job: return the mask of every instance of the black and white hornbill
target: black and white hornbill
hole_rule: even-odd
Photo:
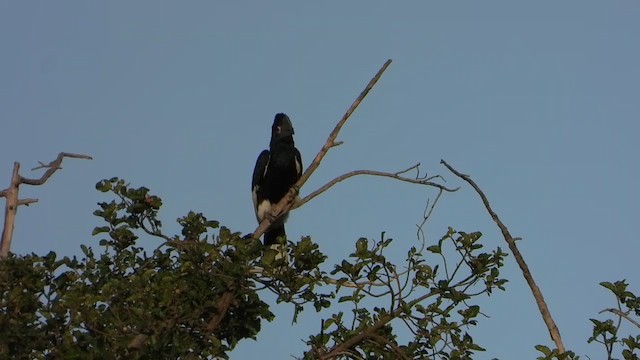
[[[256,218],[260,223],[274,206],[283,198],[291,186],[295,184],[302,174],[302,164],[300,152],[295,147],[293,138],[294,130],[289,117],[283,113],[277,113],[272,126],[270,146],[269,150],[265,150],[259,155],[254,169],[252,181],[252,194]],[[278,243],[277,237],[286,237],[284,224],[289,214],[285,214],[274,221],[264,235],[264,243],[268,246]]]

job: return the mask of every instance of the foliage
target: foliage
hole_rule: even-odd
[[[595,319],[590,319],[593,324],[593,333],[588,342],[596,342],[600,343],[604,346],[607,353],[608,359],[612,358],[613,352],[616,345],[622,346],[622,355],[625,360],[636,360],[640,359],[640,335],[633,336],[629,335],[625,338],[619,338],[620,330],[624,322],[632,323],[640,330],[640,325],[637,319],[640,315],[640,298],[633,293],[627,290],[628,285],[625,280],[613,282],[601,282],[600,285],[612,292],[616,299],[618,306],[614,309],[605,309],[601,313],[607,312],[613,315],[617,318],[617,324],[613,319],[609,318],[603,321]]]
[[[263,321],[274,321],[270,301],[293,305],[295,321],[310,306],[323,315],[318,333],[307,337],[308,350],[300,356],[306,359],[366,358],[371,359],[469,359],[484,348],[474,342],[471,332],[483,313],[473,299],[503,289],[506,281],[499,275],[506,254],[499,248],[484,252],[480,232],[468,233],[451,229],[434,245],[411,247],[403,261],[393,261],[386,256],[393,241],[382,234],[379,240],[357,239],[353,254],[335,264],[329,272],[323,270],[326,257],[309,237],[283,243],[280,249],[264,248],[260,241],[242,236],[197,213],[191,212],[177,220],[181,234],[170,236],[163,233],[159,213],[163,201],[145,188],[130,188],[123,179],[113,178],[96,184],[98,191],[110,194],[113,200],[101,202],[94,214],[105,223],[95,228],[93,235],[99,237],[97,247],[81,245],[82,257],[61,257],[52,252],[46,255],[12,255],[0,263],[0,358],[31,359],[156,359],[227,358],[240,340],[257,338]],[[618,328],[611,320],[593,321],[595,326],[592,341],[602,341],[608,348],[622,343],[624,359],[637,359],[638,338],[617,339]],[[638,316],[638,298],[626,290],[626,282],[602,283],[617,296],[620,311]],[[578,359],[570,352],[561,354],[539,345],[545,359]],[[158,246],[152,250],[140,246],[141,237],[158,239]]]
[[[98,191],[111,193],[115,200],[100,203],[94,214],[106,223],[94,229],[93,235],[99,236],[99,250],[82,244],[83,258],[60,257],[56,254],[13,256],[0,263],[2,317],[0,321],[0,335],[3,340],[0,358],[150,358],[226,358],[240,340],[257,337],[263,320],[272,321],[274,316],[264,298],[267,291],[276,294],[276,302],[293,304],[296,318],[309,303],[318,311],[339,304],[352,306],[352,321],[341,311],[326,318],[321,334],[310,336],[307,357],[349,357],[356,354],[369,354],[380,358],[426,356],[437,358],[461,358],[482,350],[465,330],[476,323],[480,310],[477,305],[466,305],[472,298],[501,287],[506,280],[497,278],[504,254],[498,249],[490,253],[480,253],[479,233],[468,234],[450,229],[437,246],[427,249],[442,262],[442,266],[428,263],[422,249],[410,248],[405,269],[401,270],[383,255],[392,240],[383,238],[377,242],[358,239],[355,253],[335,267],[330,276],[319,268],[326,258],[308,237],[285,245],[289,256],[279,257],[275,249],[264,249],[258,240],[246,239],[200,214],[191,212],[178,220],[182,233],[171,237],[162,233],[162,224],[157,215],[163,202],[146,188],[131,188],[121,179],[113,178],[96,184]],[[393,328],[397,325],[406,327],[415,334],[413,340],[400,346]],[[152,251],[147,251],[138,244],[142,235],[158,238],[162,243]],[[448,243],[460,256],[451,270],[442,249]],[[389,307],[364,306],[371,297],[388,299]],[[336,301],[334,296],[346,293]]]
[[[30,255],[19,257],[14,255],[0,263],[1,288],[0,307],[5,315],[0,318],[0,337],[4,340],[0,350],[0,358],[127,358],[153,359],[157,358],[226,357],[241,339],[256,338],[263,320],[270,321],[275,317],[261,297],[255,284],[262,282],[279,295],[279,300],[294,303],[301,310],[301,304],[312,303],[319,309],[330,305],[323,294],[314,291],[320,275],[318,266],[325,258],[308,238],[290,246],[293,253],[302,252],[291,269],[275,278],[269,276],[280,266],[264,253],[258,240],[247,240],[203,216],[192,212],[177,221],[182,227],[182,236],[167,237],[160,232],[161,224],[157,217],[162,201],[144,188],[130,189],[123,180],[114,178],[97,184],[98,190],[116,195],[116,200],[100,203],[95,215],[103,219],[107,225],[95,228],[94,235],[101,235],[99,254],[91,247],[82,245],[83,258],[59,257],[52,252],[44,256]],[[136,244],[141,231],[163,239],[163,243],[150,253]],[[262,274],[253,273],[256,268],[262,268]],[[287,276],[294,271],[299,277]]]
[[[305,355],[306,358],[331,358],[335,356],[355,358],[398,359],[420,358],[445,359],[454,358],[459,359],[470,358],[473,352],[485,350],[474,342],[467,330],[477,324],[477,317],[481,314],[479,305],[470,305],[472,299],[482,294],[490,294],[495,287],[503,290],[506,280],[499,278],[499,269],[506,255],[498,248],[490,253],[479,253],[483,246],[478,242],[482,234],[457,232],[450,228],[445,236],[435,245],[424,250],[412,247],[408,252],[404,271],[384,257],[384,250],[392,241],[383,237],[377,243],[371,243],[366,239],[358,239],[355,252],[330,273],[337,277],[337,291],[345,290],[346,294],[338,299],[338,303],[348,303],[351,310],[350,320],[346,319],[345,313],[341,311],[334,314],[324,321],[320,334],[311,336],[308,342],[311,348]],[[411,334],[412,339],[404,344],[398,342],[400,338],[395,332],[400,328]],[[458,256],[452,267],[451,259],[444,255],[445,247],[450,247]],[[386,301],[369,301],[382,298]],[[346,289],[345,284],[352,285]]]

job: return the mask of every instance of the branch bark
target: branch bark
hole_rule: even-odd
[[[552,340],[560,353],[564,353],[565,350],[558,327],[552,317],[541,291],[537,285],[525,261],[516,244],[516,239],[512,237],[507,228],[492,209],[486,196],[476,183],[467,175],[460,173],[452,167],[445,161],[441,159],[441,163],[446,167],[454,174],[471,185],[481,198],[486,209],[501,231],[504,238],[507,243],[527,282],[532,292],[542,317],[546,325]]]
[[[291,209],[294,204],[294,200],[298,194],[300,189],[318,167],[326,154],[331,148],[339,145],[341,143],[334,141],[344,124],[374,86],[387,68],[391,64],[392,60],[388,59],[379,70],[352,104],[330,134],[326,142],[317,154],[311,164],[302,175],[300,179],[295,183],[287,193],[270,212],[270,216],[266,216],[253,233],[253,238],[259,238],[269,227],[274,220],[277,219]]]
[[[394,173],[371,170],[357,170],[346,173],[335,178],[295,203],[292,209],[298,208],[327,190],[334,185],[351,177],[359,175],[365,175],[386,177],[410,183],[434,187],[449,192],[455,192],[460,188],[449,188],[440,184],[430,181],[437,177],[436,176],[425,178],[421,178],[418,173],[415,178],[411,178],[400,175],[411,170],[418,169],[419,163],[405,170]]]
[[[227,291],[223,293],[216,306],[217,313],[212,316],[209,321],[205,329],[209,333],[214,332],[218,327],[224,318],[229,308],[233,305],[234,301],[234,295],[232,291]]]
[[[18,205],[27,205],[37,202],[37,199],[18,199],[19,189],[20,184],[35,185],[42,185],[59,169],[61,169],[61,163],[65,157],[71,158],[92,159],[90,156],[79,154],[61,152],[56,159],[47,164],[39,163],[41,165],[31,170],[43,168],[47,168],[44,174],[38,179],[32,179],[23,177],[19,174],[20,166],[20,162],[15,162],[9,187],[7,189],[0,191],[0,197],[6,197],[5,210],[5,214],[3,230],[0,245],[0,259],[6,258],[9,254]]]

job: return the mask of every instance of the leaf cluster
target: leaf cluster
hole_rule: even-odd
[[[484,246],[480,242],[481,234],[460,232],[450,229],[434,246],[409,249],[402,269],[387,258],[385,252],[393,241],[382,234],[380,241],[373,242],[363,238],[356,242],[355,250],[349,258],[336,265],[331,275],[338,277],[335,283],[337,293],[343,293],[338,302],[350,305],[350,314],[340,311],[335,313],[323,322],[320,333],[310,337],[307,343],[311,349],[305,354],[305,358],[331,359],[336,358],[417,359],[469,359],[475,352],[485,350],[474,342],[469,332],[470,328],[476,325],[480,314],[480,307],[471,301],[482,294],[491,294],[495,288],[504,290],[505,279],[500,278],[500,268],[506,255],[500,248],[487,252],[482,252]],[[370,304],[370,299],[375,299],[375,305]],[[399,336],[401,332],[410,336]]]

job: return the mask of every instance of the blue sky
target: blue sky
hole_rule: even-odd
[[[36,205],[19,209],[12,251],[17,252],[77,254],[80,243],[98,245],[89,233],[99,222],[91,213],[104,197],[93,188],[98,180],[119,175],[135,186],[146,186],[164,199],[163,217],[169,231],[176,231],[173,220],[193,209],[235,230],[249,233],[256,226],[250,199],[250,179],[256,156],[267,146],[274,113],[288,112],[296,129],[296,143],[307,166],[341,115],[388,57],[395,61],[338,136],[345,144],[332,150],[301,193],[306,194],[336,176],[353,169],[397,171],[419,162],[428,174],[442,174],[450,185],[464,185],[461,191],[445,196],[428,225],[428,240],[435,241],[450,226],[462,231],[483,231],[486,246],[507,248],[475,193],[438,164],[442,158],[477,181],[514,235],[524,238],[519,244],[559,326],[566,346],[584,356],[603,358],[602,348],[585,344],[592,328],[588,319],[615,302],[597,283],[627,278],[635,291],[640,293],[638,219],[640,80],[640,5],[637,1],[437,2],[264,2],[230,3],[198,1],[22,2],[0,0],[0,189],[8,185],[13,161],[21,161],[25,177],[38,161],[50,161],[61,151],[90,154],[95,160],[66,160],[62,170],[41,187],[22,187],[21,196],[41,199]],[[357,237],[378,238],[382,230],[392,237],[398,260],[415,241],[415,226],[434,191],[385,179],[354,177],[293,213],[288,224],[289,236],[311,235],[333,263],[349,255]],[[509,289],[480,302],[488,316],[471,335],[489,350],[476,358],[534,358],[536,343],[551,344],[546,330],[512,256],[504,267]],[[309,312],[299,324],[290,326],[291,308],[276,306],[277,320],[265,326],[257,341],[244,341],[231,358],[251,359],[269,352],[274,359],[302,353],[306,337],[319,329],[319,318]]]

